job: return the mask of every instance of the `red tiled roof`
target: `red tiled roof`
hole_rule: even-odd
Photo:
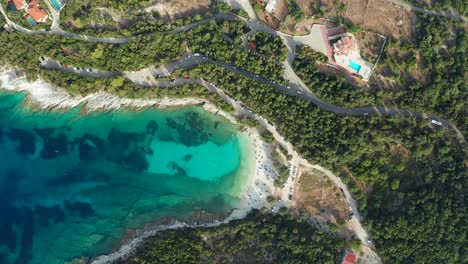
[[[354,263],[356,259],[356,255],[354,253],[348,252],[347,252],[343,260],[342,264],[354,264]]]
[[[31,16],[36,22],[42,22],[47,18],[48,14],[44,9],[39,7],[37,1],[38,0],[32,0],[29,5],[28,12]]]
[[[249,47],[251,51],[256,51],[256,45],[253,41],[249,41]]]
[[[15,5],[16,9],[20,9],[25,7],[26,4],[24,0],[10,0],[11,3]]]
[[[356,49],[356,46],[354,41],[352,37],[348,36],[349,37],[345,37],[340,40],[341,41],[341,45],[338,45],[338,53],[344,55],[346,55],[351,51]]]
[[[343,26],[339,26],[339,27],[332,28],[327,30],[327,32],[328,36],[332,36],[344,33],[345,32],[345,28]]]

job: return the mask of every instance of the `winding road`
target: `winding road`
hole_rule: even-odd
[[[398,0],[386,0],[394,4],[402,7],[406,9],[411,10],[415,12],[423,13],[431,15],[447,17],[448,18],[454,18],[462,20],[467,23],[467,18],[458,14],[459,13],[450,13],[426,9],[419,7],[417,7],[411,4]]]
[[[203,56],[196,56],[192,55],[186,59],[170,62],[158,67],[155,66],[143,69],[137,72],[118,72],[102,71],[94,69],[91,72],[74,67],[61,64],[48,58],[40,63],[45,68],[56,69],[86,77],[101,78],[107,78],[115,76],[124,75],[138,85],[149,87],[153,86],[158,87],[175,87],[180,82],[172,83],[158,81],[154,78],[170,77],[173,72],[178,69],[188,69],[200,64],[207,63],[211,63],[222,67],[228,70],[245,76],[259,82],[273,87],[291,96],[310,102],[325,111],[345,116],[365,116],[380,115],[412,117],[434,120],[440,122],[442,127],[455,130],[459,134],[458,129],[448,121],[440,118],[434,115],[406,110],[407,109],[390,108],[383,106],[371,106],[352,108],[340,107],[324,101],[312,93],[292,69],[284,68],[288,73],[284,75],[293,76],[288,78],[289,84],[285,86],[274,81],[266,79],[260,76],[240,68],[236,67],[231,64]],[[460,140],[465,141],[460,132]]]
[[[214,85],[208,84],[202,80],[180,78],[169,81],[158,81],[157,78],[168,77],[176,70],[181,68],[186,69],[204,63],[211,63],[264,84],[269,85],[286,94],[310,102],[325,111],[334,113],[338,115],[355,116],[387,115],[392,116],[396,115],[434,120],[440,123],[442,127],[455,130],[458,138],[462,144],[466,142],[459,130],[448,121],[429,114],[409,111],[404,109],[388,108],[384,106],[370,106],[354,108],[339,107],[322,100],[314,94],[310,90],[296,74],[291,66],[295,58],[294,51],[295,45],[310,44],[311,35],[301,36],[291,36],[264,26],[259,23],[248,0],[224,0],[230,4],[241,8],[249,14],[250,19],[239,18],[246,22],[253,32],[264,32],[281,38],[284,42],[288,49],[287,59],[282,63],[285,69],[284,78],[289,82],[286,86],[236,67],[231,64],[206,57],[202,55],[198,56],[193,55],[178,61],[174,61],[158,67],[154,66],[132,72],[102,71],[95,69],[82,69],[61,64],[49,58],[43,58],[40,62],[42,67],[59,70],[85,77],[106,78],[117,76],[125,76],[136,84],[148,87],[174,87],[189,83],[196,83],[204,85],[212,91],[217,89]],[[356,232],[363,243],[367,245],[367,234],[361,224],[362,218],[358,211],[358,206],[345,184],[331,172],[317,165],[312,165],[295,152],[292,145],[285,140],[276,130],[273,126],[260,117],[256,116],[258,120],[263,120],[262,124],[269,129],[280,143],[285,145],[293,156],[294,161],[303,165],[321,170],[339,187],[343,189],[344,194],[355,215],[353,219]],[[9,20],[0,3],[0,12],[5,18],[9,27],[21,33],[28,34],[56,34],[66,37],[71,37],[91,41],[116,44],[127,43],[133,38],[108,38],[82,35],[65,31],[59,28],[59,12],[52,12],[53,24],[50,30],[28,30]],[[230,14],[218,14],[211,18],[206,19],[169,31],[159,32],[165,34],[172,34],[188,30],[214,19],[234,19],[238,17]],[[401,1],[388,0],[400,5],[403,5]]]

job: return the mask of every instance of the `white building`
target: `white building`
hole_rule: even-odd
[[[336,63],[350,72],[362,76],[365,81],[368,81],[370,77],[372,72],[373,64],[366,61],[361,58],[357,43],[353,35],[347,33],[343,34],[341,38],[333,44],[333,56]]]
[[[273,13],[275,10],[280,0],[269,0],[265,8],[266,11],[270,13]]]

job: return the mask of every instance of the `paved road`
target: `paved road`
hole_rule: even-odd
[[[412,117],[423,119],[435,120],[441,123],[443,127],[457,131],[457,128],[448,121],[440,118],[434,115],[410,111],[405,109],[389,108],[382,106],[372,106],[352,108],[340,107],[324,101],[311,92],[308,88],[296,74],[289,64],[285,62],[285,70],[290,76],[288,80],[289,84],[285,86],[274,81],[266,79],[263,77],[236,67],[228,63],[209,58],[202,55],[198,56],[191,55],[190,57],[181,60],[168,63],[162,66],[143,69],[139,72],[108,72],[96,70],[90,72],[82,70],[78,71],[72,67],[66,67],[48,59],[41,65],[46,68],[58,69],[77,74],[81,76],[87,76],[97,78],[103,78],[125,74],[131,80],[140,85],[147,86],[159,86],[163,82],[151,81],[147,79],[149,73],[153,77],[170,77],[174,71],[181,68],[187,69],[203,63],[211,63],[222,67],[228,70],[273,87],[289,95],[312,103],[325,111],[345,116],[365,116],[380,115]],[[178,86],[173,83],[165,87],[172,87]]]
[[[291,65],[294,59],[294,48],[298,43],[303,44],[305,37],[294,37],[271,29],[260,24],[254,15],[252,19],[246,22],[254,32],[261,31],[282,38],[288,48],[288,54],[287,59],[283,64],[285,68],[285,79],[289,81],[289,85],[285,86],[259,76],[224,62],[201,56],[193,56],[184,60],[172,62],[160,67],[152,67],[136,72],[108,72],[93,70],[92,72],[74,69],[49,60],[41,61],[42,67],[62,70],[82,76],[87,76],[97,78],[106,78],[123,74],[136,83],[143,86],[174,87],[188,83],[197,83],[207,85],[200,79],[175,79],[171,81],[158,81],[153,77],[169,77],[173,71],[179,68],[188,68],[201,63],[212,63],[234,72],[271,86],[287,94],[315,104],[323,110],[340,115],[360,116],[375,115],[395,115],[431,119],[441,122],[443,127],[455,129],[460,137],[463,138],[462,134],[449,122],[431,115],[400,109],[387,108],[383,106],[375,107],[345,108],[336,106],[323,101],[311,92],[294,71]],[[366,243],[367,234],[360,223],[362,219],[358,211],[357,205],[346,186],[341,180],[330,172],[317,165],[311,165],[296,153],[295,158],[301,163],[324,171],[331,180],[342,189],[355,215],[355,230],[361,240]],[[63,31],[57,25],[49,31],[31,31],[23,28],[10,21],[0,4],[0,11],[4,16],[10,26],[20,32],[27,34],[59,34],[63,36],[81,38],[86,40],[110,43],[127,43],[132,38],[103,38],[86,36]],[[210,18],[173,30],[165,32],[170,34],[188,30],[214,18]],[[248,0],[231,0],[239,2],[241,7],[250,15],[252,8]],[[222,18],[231,19],[233,15],[222,15]],[[278,132],[270,127],[276,136],[281,137]],[[291,151],[294,151],[289,143],[282,141],[291,147]],[[54,16],[54,21],[58,21],[57,16]],[[265,126],[272,126],[265,121]]]
[[[232,7],[236,9],[241,9],[245,11],[249,16],[250,20],[256,21],[257,19],[256,13],[251,5],[249,0],[218,0],[216,1],[221,1],[226,3]]]
[[[467,23],[467,18],[456,13],[452,13],[435,11],[417,7],[408,3],[398,0],[386,0],[394,4],[405,8],[413,11],[427,14],[431,15],[440,16],[451,18],[454,18],[462,20]]]
[[[137,37],[124,37],[120,38],[108,37],[101,37],[91,36],[65,31],[60,28],[60,15],[46,0],[46,2],[50,7],[53,22],[50,30],[41,29],[39,30],[30,30],[23,27],[15,23],[9,19],[0,2],[0,12],[6,20],[8,25],[13,29],[19,32],[30,35],[37,34],[47,34],[54,35],[52,34],[60,35],[66,37],[75,38],[90,41],[114,44],[120,44],[127,43],[131,41]],[[178,28],[173,30],[163,31],[156,31],[151,33],[143,34],[141,35],[149,35],[158,33],[165,34],[174,34],[189,30],[202,24],[207,23],[212,20],[221,19],[232,20],[236,18],[236,16],[231,14],[217,14],[210,18],[204,19]]]
[[[0,11],[6,20],[10,28],[15,30],[24,34],[32,35],[37,34],[44,34],[44,35],[48,34],[50,35],[55,34],[63,36],[91,41],[106,43],[117,44],[125,43],[130,41],[130,38],[115,38],[101,37],[89,36],[68,32],[63,30],[58,27],[58,23],[56,22],[56,18],[53,19],[53,27],[47,31],[43,29],[37,30],[30,30],[23,27],[11,21],[6,14],[1,4],[0,5]]]
[[[108,71],[103,71],[95,69],[89,69],[79,68],[72,65],[65,65],[46,57],[41,57],[39,61],[41,66],[48,69],[54,69],[59,70],[70,73],[80,76],[84,77],[101,78],[108,78],[118,76],[123,74],[120,72],[114,71],[116,72]]]

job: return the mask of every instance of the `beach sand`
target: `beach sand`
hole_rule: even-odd
[[[71,108],[84,103],[87,111],[117,109],[121,107],[138,108],[155,107],[160,108],[185,106],[203,103],[204,110],[222,116],[232,123],[238,123],[234,116],[219,109],[213,104],[206,100],[199,98],[174,99],[170,98],[140,99],[131,99],[121,98],[108,93],[100,92],[84,96],[72,96],[64,90],[56,88],[42,80],[37,80],[29,83],[26,78],[18,75],[16,70],[4,68],[0,70],[0,89],[19,92],[24,91],[28,92],[28,98],[32,104],[36,105],[42,109],[54,109]],[[271,157],[271,151],[267,144],[263,142],[257,130],[251,128],[246,131],[242,132],[248,136],[250,144],[254,146],[254,156],[250,157],[253,164],[247,165],[252,171],[247,175],[244,187],[246,191],[239,204],[228,217],[221,221],[216,220],[212,223],[201,223],[197,225],[190,225],[186,223],[178,222],[168,225],[154,226],[144,231],[136,231],[137,237],[130,240],[117,251],[111,254],[99,257],[93,260],[92,263],[109,263],[129,254],[147,237],[152,236],[161,230],[177,228],[187,226],[214,226],[244,217],[254,208],[258,209],[271,206],[266,201],[267,196],[275,194],[274,179],[274,169]]]

